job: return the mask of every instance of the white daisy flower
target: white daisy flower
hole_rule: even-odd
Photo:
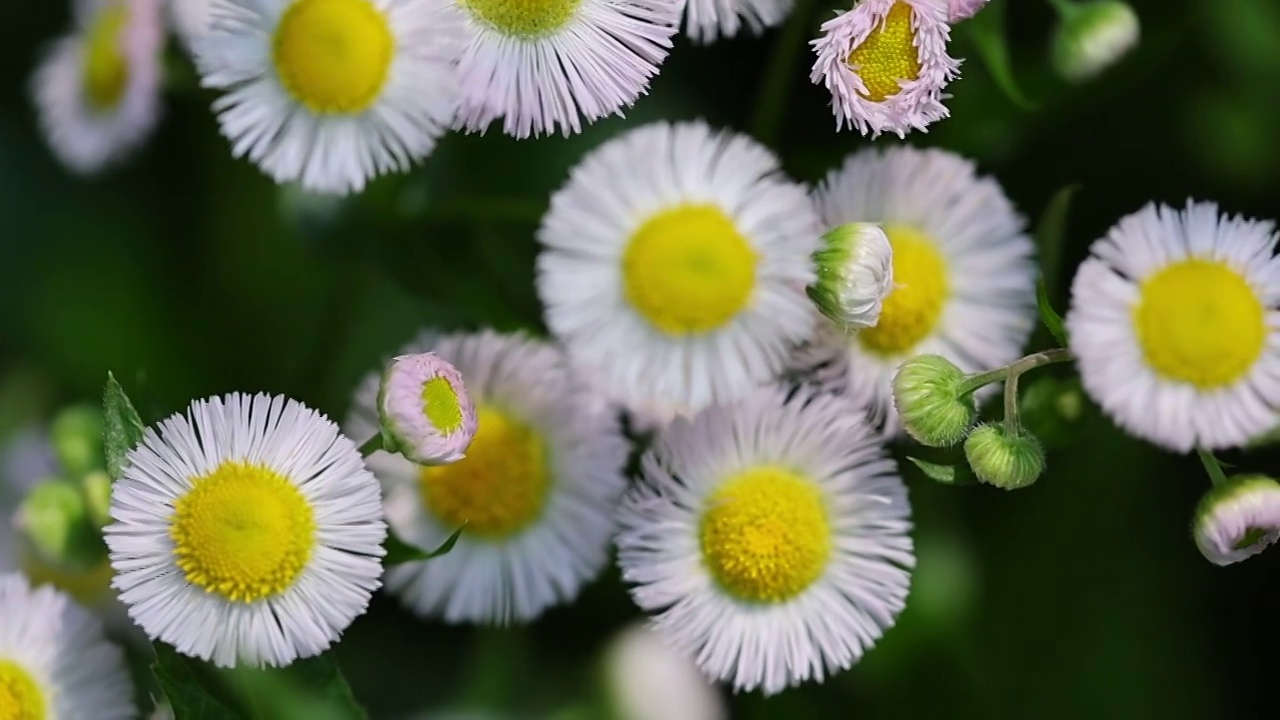
[[[553,605],[572,601],[584,584],[598,576],[608,560],[608,543],[614,529],[612,510],[625,486],[622,471],[629,451],[615,420],[569,369],[556,347],[518,335],[501,335],[487,331],[475,334],[437,335],[425,332],[404,353],[432,352],[451,363],[468,379],[468,390],[477,408],[478,430],[463,460],[444,466],[421,466],[389,452],[372,453],[367,462],[385,486],[388,520],[401,538],[422,549],[435,549],[460,527],[465,528],[451,552],[429,561],[404,563],[388,569],[385,585],[416,613],[454,623],[501,624],[531,620]],[[346,428],[356,438],[378,433],[376,372],[358,387]]]
[[[193,47],[204,86],[227,91],[214,104],[223,134],[231,140],[235,157],[247,156],[278,183],[298,180],[305,189],[334,194],[357,192],[378,175],[405,170],[428,155],[451,122],[458,98],[454,65],[465,32],[462,17],[444,0],[215,0],[213,26]]]
[[[709,43],[721,38],[733,37],[744,31],[758,35],[763,29],[776,26],[784,20],[795,4],[795,0],[688,0],[684,11],[683,30],[694,42]]]
[[[937,354],[949,359],[967,373],[990,370],[1017,360],[1036,322],[1033,243],[1025,233],[1025,223],[994,179],[977,175],[974,163],[948,151],[897,146],[886,150],[868,149],[851,156],[841,168],[829,174],[815,191],[822,221],[829,226],[852,222],[880,223],[892,244],[894,288],[886,298],[878,324],[851,336],[828,322],[815,342],[798,355],[798,364],[814,364],[817,359],[837,359],[827,370],[827,381],[843,387],[857,402],[869,405],[874,418],[886,420],[886,430],[895,433],[901,428],[892,401],[892,379],[902,361],[922,354]]]
[[[678,419],[665,430],[642,459],[642,483],[625,498],[619,512],[618,561],[636,604],[655,614],[654,627],[669,643],[696,661],[709,677],[731,683],[736,691],[762,689],[768,695],[849,667],[874,644],[903,608],[914,563],[909,503],[895,464],[861,416],[844,398],[797,396],[789,401],[778,389],[768,389],[739,404],[709,408],[691,421]]]
[[[745,136],[714,130],[702,122],[673,124],[659,122],[629,131],[588,154],[553,198],[537,237],[546,248],[538,261],[537,285],[551,331],[564,342],[574,362],[592,370],[599,386],[630,409],[667,417],[675,413],[692,413],[712,403],[737,400],[778,375],[794,345],[809,336],[817,317],[803,289],[816,279],[810,257],[821,232],[812,203],[801,186],[783,176],[777,159],[769,150]]]
[[[1224,566],[1238,562],[1260,553],[1280,539],[1280,483],[1269,477],[1258,475],[1248,475],[1230,478],[1223,484],[1214,487],[1203,497],[1197,508],[1193,528],[1194,541],[1204,556],[1216,565]]]
[[[87,718],[98,720],[128,720],[137,716],[133,701],[133,691],[122,652],[105,639],[100,623],[67,596],[49,587],[32,588],[22,575],[3,573],[0,577],[0,717],[22,720],[34,719]]]
[[[113,490],[111,514],[115,521],[104,530],[116,577],[113,583],[134,621],[152,638],[172,645],[180,652],[222,665],[279,666],[324,652],[365,609],[379,581],[386,532],[378,484],[354,445],[323,415],[283,396],[236,394],[192,402],[186,414],[175,414],[147,431]]]
[[[670,50],[683,5],[682,0],[452,0],[467,18],[468,40],[457,67],[463,95],[455,126],[468,131],[483,132],[500,117],[504,133],[520,139],[559,131],[566,136],[580,132],[583,125],[614,114],[621,116],[646,90]]]
[[[1120,220],[1105,237],[1095,242],[1074,278],[1066,325],[1085,389],[1118,425],[1138,437],[1170,450],[1185,452],[1195,447],[1218,449],[1241,445],[1275,427],[1280,413],[1280,260],[1275,253],[1279,238],[1274,223],[1221,215],[1216,204],[1188,202],[1184,212],[1152,204]]]
[[[159,0],[78,0],[74,3],[75,31],[49,46],[32,77],[32,92],[40,126],[55,156],[72,171],[86,175],[101,171],[136,150],[153,130],[160,116],[161,55],[163,32]]]
[[[824,85],[830,93],[838,131],[846,125],[874,138],[887,131],[902,137],[912,130],[926,131],[928,125],[950,115],[943,103],[943,89],[958,75],[959,62],[947,54],[950,32],[947,0],[862,0],[821,27],[823,36],[811,42],[817,58],[811,73],[811,82]]]
[[[450,364],[432,353],[419,353],[395,358],[382,373],[378,395],[378,408],[384,449],[403,454],[411,462],[427,465],[452,463],[462,459],[477,430],[476,409],[465,388],[461,374]]]
[[[674,649],[660,636],[643,624],[633,624],[620,631],[610,642],[604,657],[606,688],[612,716],[620,720],[726,720],[728,711],[718,689],[708,682],[692,659]]]

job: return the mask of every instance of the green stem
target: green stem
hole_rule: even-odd
[[[1213,485],[1218,486],[1225,484],[1227,482],[1227,478],[1221,466],[1215,456],[1209,451],[1201,448],[1197,448],[1197,453]]]
[[[781,129],[785,112],[788,108],[791,90],[795,83],[792,76],[801,52],[805,46],[804,35],[811,9],[811,0],[797,0],[787,21],[775,42],[767,66],[767,72],[762,82],[752,125],[753,135],[760,142],[772,148]]]
[[[1013,437],[1020,429],[1018,393],[1018,383],[1019,373],[1011,373],[1005,378],[1004,399],[1004,426],[1009,437]]]
[[[1074,361],[1075,357],[1070,350],[1063,348],[1056,348],[1029,355],[1007,366],[973,376],[966,379],[960,388],[960,396],[962,397],[992,383],[1006,379],[1009,375],[1019,375],[1045,365]]]
[[[376,452],[384,449],[382,433],[377,433],[372,437],[360,446],[359,451],[363,457],[367,457]]]

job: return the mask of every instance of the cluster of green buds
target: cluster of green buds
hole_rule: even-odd
[[[925,355],[912,358],[901,365],[893,380],[893,397],[900,420],[907,434],[923,445],[940,448],[953,446],[962,442],[966,461],[978,481],[1008,490],[1030,486],[1044,473],[1046,459],[1043,442],[1023,423],[1018,388],[1019,378],[1027,371],[1043,365],[1072,360],[1068,350],[1057,349],[1033,354],[1004,367],[985,373],[967,374],[951,361],[939,355]],[[1049,390],[1037,390],[1033,398],[1038,405],[1048,404],[1057,425],[1068,425],[1079,417],[1083,396],[1073,394],[1070,388],[1047,386]],[[1004,382],[1004,419],[996,423],[978,423],[979,414],[974,392],[1000,380]]]
[[[63,410],[54,419],[50,428],[50,439],[57,466],[56,473],[37,482],[28,491],[16,511],[14,525],[19,534],[21,561],[27,574],[34,578],[50,580],[86,600],[105,588],[105,583],[81,582],[87,578],[107,577],[99,571],[106,566],[107,554],[101,531],[109,521],[111,480],[107,472],[103,440],[103,420],[101,412],[93,406],[74,406]]]

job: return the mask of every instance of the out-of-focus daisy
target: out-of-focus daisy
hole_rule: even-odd
[[[457,67],[463,95],[456,125],[465,130],[482,132],[500,118],[504,133],[519,138],[560,132],[567,136],[581,131],[583,125],[622,111],[642,96],[669,52],[683,6],[682,0],[452,0],[467,18],[468,40]]]
[[[842,385],[859,402],[869,404],[876,419],[885,418],[887,430],[896,432],[899,425],[892,403],[891,381],[902,361],[923,354],[940,354],[968,373],[993,369],[1017,359],[1035,324],[1033,244],[1024,231],[1025,223],[993,178],[977,176],[973,163],[953,153],[900,146],[886,150],[870,149],[855,154],[822,182],[815,192],[823,222],[830,227],[849,222],[880,222],[892,245],[894,288],[885,300],[878,325],[851,336],[832,325],[823,326],[817,341],[800,355],[802,365],[815,357],[835,357],[827,379]]]
[[[74,718],[93,718],[97,720],[127,720],[138,716],[133,701],[133,692],[122,653],[105,639],[100,623],[66,596],[50,587],[32,588],[23,576],[16,574],[0,574],[0,717],[27,720]]]
[[[794,6],[794,0],[688,0],[685,6],[683,26],[684,32],[696,42],[707,43],[717,39],[733,37],[744,30],[756,35],[765,28],[779,25]]]
[[[115,522],[106,528],[106,540],[117,576],[113,582],[134,621],[151,637],[173,645],[180,652],[222,665],[281,666],[323,652],[365,608],[379,583],[385,534],[379,487],[353,443],[327,418],[295,401],[278,396],[233,394],[193,402],[185,415],[177,413],[146,432],[112,491],[111,514]]]
[[[948,0],[947,4],[948,8],[948,21],[953,24],[970,18],[977,14],[990,0]]]
[[[1061,0],[1053,3],[1060,16],[1053,40],[1052,57],[1054,68],[1067,80],[1078,82],[1093,78],[1128,54],[1140,41],[1140,21],[1135,11],[1128,3],[1112,0]]]
[[[168,18],[176,34],[188,48],[193,47],[209,30],[213,24],[215,0],[165,0],[165,4]]]
[[[451,553],[428,561],[403,563],[388,570],[386,584],[413,612],[454,622],[500,624],[532,620],[549,607],[573,599],[585,583],[595,578],[608,560],[608,543],[614,529],[612,511],[624,487],[622,472],[628,449],[616,423],[583,383],[569,373],[563,355],[555,346],[521,336],[488,333],[443,335],[425,333],[403,353],[432,352],[454,365],[465,378],[479,418],[478,430],[463,460],[445,466],[422,466],[385,451],[372,454],[367,461],[386,489],[387,518],[399,537],[429,551],[466,525]],[[379,380],[375,372],[358,387],[346,429],[354,437],[370,437],[379,431],[376,402]]]
[[[620,631],[609,643],[604,656],[604,671],[611,716],[617,720],[723,720],[728,717],[727,709],[718,689],[709,683],[692,659],[677,651],[651,629],[641,624],[633,624]]]
[[[71,34],[54,42],[46,51],[32,79],[32,92],[41,128],[55,156],[70,169],[83,175],[98,172],[132,152],[150,135],[160,115],[160,54],[164,37],[159,0],[77,0],[74,4],[75,28]]]
[[[458,95],[453,64],[464,36],[464,22],[455,9],[442,0],[214,0],[215,22],[193,48],[204,85],[227,92],[214,103],[223,134],[231,140],[235,157],[247,156],[277,182],[297,181],[308,190],[337,194],[361,191],[368,180],[387,173],[405,170],[429,154],[454,117]]]
[[[738,400],[782,371],[791,348],[810,334],[817,316],[803,289],[816,279],[810,258],[821,234],[813,205],[802,187],[783,176],[774,154],[747,137],[714,130],[698,122],[677,124],[655,123],[630,131],[590,153],[573,171],[569,183],[555,194],[537,236],[545,249],[538,261],[537,283],[549,327],[565,344],[573,360],[592,371],[600,388],[633,410],[660,415],[694,412],[712,403]]]
[[[929,124],[950,115],[943,103],[945,86],[958,75],[959,62],[946,53],[950,35],[947,0],[862,0],[822,26],[822,36],[812,42],[817,58],[811,73],[811,82],[824,85],[831,94],[837,129],[848,126],[874,138],[884,132],[892,132],[901,137],[911,130],[925,130]]]
[[[1275,255],[1278,238],[1274,223],[1221,215],[1216,204],[1188,202],[1184,212],[1152,204],[1122,219],[1095,244],[1074,278],[1066,324],[1085,389],[1116,423],[1134,435],[1171,450],[1186,452],[1197,446],[1214,449],[1241,445],[1274,427],[1280,414],[1280,259]]]
[[[1214,564],[1222,566],[1235,563],[1260,553],[1280,539],[1280,483],[1269,477],[1258,475],[1245,475],[1231,478],[1207,492],[1197,507],[1193,528],[1194,539],[1202,554]]]
[[[670,644],[696,660],[705,673],[740,690],[762,689],[767,695],[851,666],[895,621],[906,599],[913,557],[909,503],[895,465],[861,415],[844,397],[798,395],[790,400],[772,387],[741,403],[709,408],[691,421],[678,419],[664,430],[642,460],[642,483],[626,497],[619,511],[618,562],[638,606],[656,614],[654,627]]]

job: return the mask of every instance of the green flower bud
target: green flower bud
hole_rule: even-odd
[[[808,294],[822,313],[846,331],[855,331],[877,325],[886,298],[893,288],[893,258],[891,245],[886,234],[878,225],[867,223],[850,223],[833,228],[823,236],[821,248],[813,255],[818,281],[807,289]]]
[[[1245,475],[1230,478],[1224,483],[1213,487],[1204,495],[1196,510],[1193,526],[1193,535],[1198,548],[1210,562],[1222,566],[1238,562],[1261,552],[1280,538],[1280,482],[1262,475]]]
[[[78,478],[97,469],[105,468],[105,458],[103,440],[104,425],[101,411],[92,406],[82,405],[64,409],[52,421],[50,434],[54,453],[66,476],[70,478]]]
[[[1045,467],[1045,454],[1042,446],[1035,436],[1023,429],[1010,431],[1002,424],[984,424],[974,429],[964,443],[965,455],[979,481],[1008,490],[1019,489],[1033,484],[1043,472]]]
[[[1053,40],[1052,55],[1053,64],[1058,73],[1068,80],[1078,82],[1094,77],[1118,61],[1137,44],[1140,34],[1139,18],[1129,4],[1115,0],[1088,0],[1084,2],[1062,0],[1056,4],[1060,11],[1060,21]]]
[[[60,566],[75,567],[87,567],[99,560],[103,547],[97,532],[88,516],[84,498],[76,486],[62,480],[48,479],[35,485],[19,507],[16,525],[41,559]]]
[[[972,394],[961,396],[961,389],[967,375],[952,362],[939,355],[920,355],[901,364],[893,380],[893,399],[901,421],[909,435],[924,445],[938,447],[953,445],[963,439],[976,420],[977,408]]]

